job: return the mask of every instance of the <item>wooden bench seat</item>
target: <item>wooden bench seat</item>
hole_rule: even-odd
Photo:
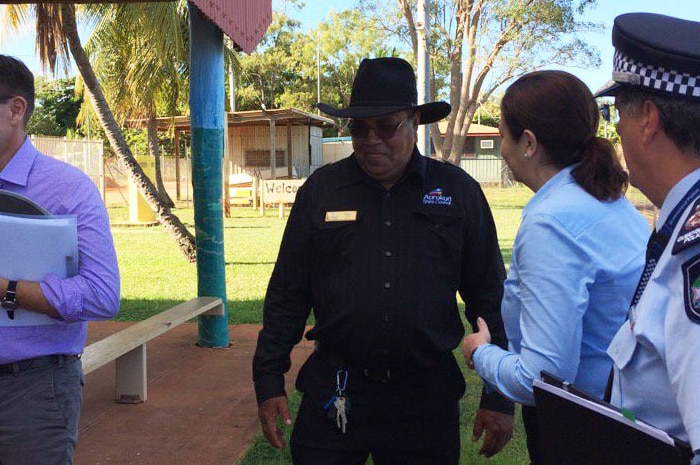
[[[83,373],[87,374],[114,360],[116,368],[116,401],[124,403],[139,403],[147,400],[147,360],[146,346],[148,341],[185,322],[201,314],[214,315],[224,315],[224,310],[221,298],[207,297],[198,297],[180,304],[134,324],[116,333],[87,346],[82,356]]]
[[[229,195],[230,203],[236,205],[252,205],[254,192],[252,182],[245,185],[242,184],[234,186],[230,186]]]

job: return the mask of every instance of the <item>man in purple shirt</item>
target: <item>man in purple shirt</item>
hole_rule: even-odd
[[[36,463],[47,464],[71,464],[76,443],[83,377],[79,358],[86,340],[88,320],[102,320],[114,317],[119,309],[119,273],[107,212],[94,183],[78,169],[39,153],[25,134],[25,128],[34,108],[34,76],[20,60],[0,54],[0,188],[26,197],[53,215],[66,215],[76,218],[77,227],[79,263],[77,274],[64,279],[48,274],[40,282],[18,280],[0,275],[0,294],[2,301],[0,312],[0,463],[7,465]],[[18,312],[33,312],[32,325],[17,325],[21,318],[11,318]]]

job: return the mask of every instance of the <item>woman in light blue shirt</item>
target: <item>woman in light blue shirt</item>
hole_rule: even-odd
[[[536,193],[522,212],[522,221],[516,239],[502,303],[502,313],[509,342],[509,352],[491,344],[486,323],[479,321],[479,332],[466,337],[463,347],[466,360],[489,385],[522,405],[530,457],[533,464],[540,463],[532,383],[545,370],[599,397],[603,396],[612,363],[605,350],[624,319],[644,264],[645,245],[649,234],[649,225],[624,196],[628,179],[610,142],[596,136],[599,118],[598,109],[589,89],[576,76],[560,71],[540,71],[524,75],[508,88],[502,100],[500,131],[503,137],[501,154],[517,179]]]

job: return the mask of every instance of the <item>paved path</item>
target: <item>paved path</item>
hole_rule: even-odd
[[[260,431],[252,382],[251,366],[259,325],[239,325],[229,327],[231,347],[224,349],[205,349],[197,346],[197,324],[186,323],[169,331],[148,343],[148,400],[143,403],[134,405],[114,403],[114,362],[86,376],[79,440],[74,465],[116,465],[137,464],[160,465],[234,465],[243,455],[252,438]],[[88,344],[131,324],[116,322],[90,322]],[[312,343],[305,341],[293,351],[293,366],[288,381],[289,387],[299,367],[313,349]]]

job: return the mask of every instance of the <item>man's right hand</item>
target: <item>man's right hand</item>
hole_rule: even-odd
[[[258,415],[262,426],[263,434],[273,447],[280,449],[284,448],[286,444],[284,438],[284,434],[277,424],[277,418],[279,417],[285,425],[290,426],[292,423],[286,396],[281,396],[268,399],[261,403],[258,408]]]

